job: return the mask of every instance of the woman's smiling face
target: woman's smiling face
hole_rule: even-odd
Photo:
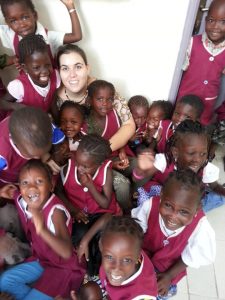
[[[83,59],[78,53],[75,52],[71,52],[66,54],[62,54],[59,59],[60,70],[59,68],[61,79],[66,89],[73,93],[79,93],[83,90],[86,90],[87,86],[87,81],[89,73],[89,66],[85,64],[84,60]]]

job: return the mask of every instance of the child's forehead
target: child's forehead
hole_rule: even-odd
[[[212,3],[210,8],[208,12],[208,16],[214,16],[212,15],[217,14],[221,17],[225,16],[225,1],[223,0],[214,0]]]

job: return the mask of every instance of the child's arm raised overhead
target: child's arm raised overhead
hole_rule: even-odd
[[[100,207],[105,208],[107,209],[109,206],[111,201],[112,195],[112,185],[113,187],[112,180],[112,170],[109,168],[107,168],[105,185],[104,183],[102,194],[96,188],[92,180],[92,177],[88,174],[84,174],[81,176],[80,177],[80,181],[82,185],[88,188],[88,190],[91,194]]]
[[[67,218],[65,214],[62,210],[55,208],[55,209],[52,215],[52,221],[54,225],[55,230],[55,234],[51,233],[48,228],[45,227],[44,220],[42,212],[36,209],[32,208],[31,207],[30,211],[32,215],[33,222],[35,226],[37,235],[39,235],[55,252],[63,258],[66,259],[70,257],[71,257],[73,249],[70,237],[67,226],[66,225],[66,218]]]
[[[74,1],[75,0],[60,0],[67,8],[70,16],[72,28],[72,33],[66,33],[64,37],[63,43],[66,44],[77,42],[81,40],[82,38],[82,32],[78,16],[75,8]]]

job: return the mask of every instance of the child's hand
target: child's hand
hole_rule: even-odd
[[[52,159],[49,160],[45,163],[48,164],[48,165],[51,169],[53,173],[53,175],[57,175],[60,171],[61,167]]]
[[[113,168],[118,170],[122,170],[126,169],[129,165],[129,161],[128,159],[128,163],[127,165],[124,161],[116,160],[118,161],[114,161],[112,165],[113,165]]]
[[[6,293],[2,292],[0,292],[0,299],[3,300],[14,300],[14,297]]]
[[[8,199],[13,199],[14,192],[18,189],[17,188],[15,185],[11,184],[8,184],[6,185],[1,188],[0,189],[0,197],[2,197]]]
[[[155,159],[154,155],[152,151],[145,151],[138,155],[137,164],[139,169],[143,171],[146,171],[154,167],[154,163]]]
[[[81,263],[83,255],[84,255],[86,261],[89,261],[89,256],[88,243],[84,242],[86,241],[81,241],[81,242],[78,247],[77,250],[77,254],[79,262]]]
[[[144,132],[135,132],[135,134],[131,137],[130,141],[134,141],[137,140],[142,139],[145,134]]]
[[[74,7],[74,0],[59,0],[67,7],[68,11],[69,9],[73,9]]]
[[[157,276],[158,292],[159,295],[162,296],[166,296],[168,294],[169,288],[171,284],[171,281],[170,276],[169,276],[165,273],[158,273]]]
[[[83,174],[81,175],[80,176],[80,181],[81,185],[88,188],[92,183],[93,183],[92,178],[90,174]]]
[[[81,210],[77,211],[77,212],[73,214],[74,219],[79,223],[82,222],[86,224],[89,222],[87,215],[82,211]]]
[[[29,210],[30,211],[32,215],[32,219],[35,226],[36,232],[38,235],[43,231],[45,227],[44,222],[44,218],[42,212],[37,209],[31,207]]]

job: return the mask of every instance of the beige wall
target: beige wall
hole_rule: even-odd
[[[188,5],[190,0],[80,0],[76,0],[77,8],[83,28],[83,40],[79,43],[87,53],[89,62],[94,76],[105,79],[114,83],[119,92],[127,98],[135,94],[141,94],[148,97],[149,100],[160,99],[167,99],[170,88],[183,30]],[[70,28],[70,24],[67,11],[64,5],[58,0],[33,0],[39,14],[40,21],[48,28],[67,32]]]

